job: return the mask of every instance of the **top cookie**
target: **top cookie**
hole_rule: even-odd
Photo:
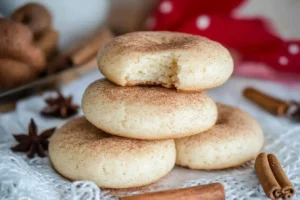
[[[99,69],[106,78],[115,83],[122,86],[145,85],[161,85],[168,88],[175,88],[180,91],[199,91],[216,87],[224,83],[230,76],[233,70],[233,61],[227,49],[218,43],[203,37],[180,33],[168,32],[134,32],[117,37],[100,50],[98,54],[98,63]]]

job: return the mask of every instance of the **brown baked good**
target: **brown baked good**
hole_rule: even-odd
[[[37,75],[28,65],[21,62],[9,59],[0,59],[0,90],[4,90],[10,88],[27,83],[35,79]]]
[[[20,85],[28,82],[32,80],[37,77],[40,72],[44,69],[45,63],[45,58],[44,54],[41,49],[33,45],[33,34],[31,30],[26,26],[22,24],[5,18],[1,18],[0,21],[0,75],[0,90],[6,89]]]
[[[33,46],[33,37],[32,33],[29,28],[24,25],[14,21],[7,19],[1,18],[0,21],[0,58],[8,58],[22,62],[27,64],[32,67],[37,71],[41,71],[45,64],[45,59],[43,53],[40,49]]]
[[[36,3],[30,3],[21,7],[15,11],[12,15],[12,19],[18,22],[25,24],[31,29],[35,36],[38,36],[42,34],[46,31],[50,29],[52,25],[52,18],[50,12],[43,5]]]

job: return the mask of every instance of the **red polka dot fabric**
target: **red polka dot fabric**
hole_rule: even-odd
[[[181,32],[204,36],[221,43],[238,54],[241,61],[252,61],[265,64],[270,68],[278,72],[284,72],[296,74],[300,74],[300,41],[286,41],[273,31],[267,19],[261,18],[238,18],[234,16],[234,9],[238,9],[240,5],[246,2],[246,0],[217,1],[203,0],[160,0],[156,8],[146,22],[147,29],[155,31],[165,30]]]

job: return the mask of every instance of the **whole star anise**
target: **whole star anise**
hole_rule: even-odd
[[[66,118],[71,116],[77,114],[79,106],[77,105],[72,104],[72,96],[64,97],[58,90],[57,94],[57,98],[46,98],[45,101],[47,103],[47,107],[44,108],[41,112],[42,115],[47,116],[51,116],[55,117]]]
[[[56,128],[49,129],[43,132],[39,135],[37,133],[37,128],[35,123],[33,119],[31,119],[28,129],[28,136],[27,134],[23,134],[13,135],[15,139],[19,142],[19,144],[11,148],[12,151],[17,152],[27,152],[27,157],[32,158],[37,152],[37,155],[41,157],[45,157],[45,151],[48,150],[48,145],[49,141],[47,140],[53,133],[55,129]]]

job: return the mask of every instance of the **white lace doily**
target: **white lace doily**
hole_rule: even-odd
[[[253,166],[253,162],[248,163],[237,169],[206,172],[175,167],[168,176],[157,182],[149,186],[137,189],[123,190],[100,190],[93,182],[87,181],[79,181],[73,182],[62,177],[52,168],[48,158],[40,158],[28,159],[23,153],[12,153],[9,148],[17,143],[12,137],[12,133],[19,133],[26,132],[30,118],[34,118],[39,127],[40,131],[56,126],[60,126],[65,122],[64,120],[44,118],[39,115],[39,112],[45,105],[42,99],[54,93],[46,93],[41,96],[35,96],[19,102],[15,112],[0,115],[0,198],[7,200],[28,200],[73,199],[77,200],[84,199],[92,200],[105,199],[117,199],[116,195],[118,196],[184,187],[192,186],[214,182],[220,182],[224,185],[226,192],[226,199],[232,200],[267,199],[258,181]],[[242,89],[247,86],[252,86],[266,92],[287,100],[296,100],[300,101],[300,85],[296,87],[291,88],[273,83],[260,81],[251,79],[233,77],[227,83],[220,87],[208,92],[215,100],[232,105],[237,106],[247,111],[259,121],[265,133],[265,142],[264,151],[274,153],[280,161],[285,171],[296,189],[296,195],[293,199],[300,199],[300,194],[297,194],[300,190],[300,123],[296,123],[284,118],[275,117],[265,112],[242,97]],[[79,79],[63,87],[61,91],[65,94],[73,94],[75,103],[80,104],[82,95],[88,84],[100,77],[98,71],[94,71],[85,75]],[[78,115],[82,115],[81,111]]]

